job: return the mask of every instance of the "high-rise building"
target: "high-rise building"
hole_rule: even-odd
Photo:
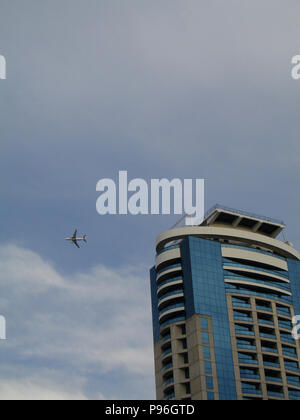
[[[276,239],[285,227],[283,222],[215,205],[201,225],[172,229],[160,235],[156,245],[156,264],[151,270],[151,280],[157,400],[247,400],[264,399],[300,400],[300,345],[292,334],[293,327],[292,320],[295,315],[300,315],[300,254],[291,243]]]

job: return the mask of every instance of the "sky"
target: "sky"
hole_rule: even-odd
[[[155,399],[149,270],[154,262],[156,237],[175,223],[179,216],[100,216],[96,211],[96,184],[102,177],[117,180],[119,171],[127,169],[129,179],[178,178],[205,179],[206,210],[216,203],[284,220],[287,225],[284,239],[291,241],[300,250],[298,178],[300,174],[299,112],[300,82],[291,78],[291,58],[300,52],[300,4],[297,0],[239,0],[48,0],[0,0],[0,52],[7,60],[7,80],[0,80],[0,312],[7,320],[7,341],[0,341],[0,399]],[[79,250],[64,241],[75,229],[88,234],[88,244]]]

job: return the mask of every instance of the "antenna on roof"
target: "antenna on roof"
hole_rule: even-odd
[[[190,217],[192,220],[193,215],[192,215],[185,213],[176,223],[175,225],[174,225],[170,228],[171,230],[176,228],[182,224],[182,222],[187,218],[185,217]]]

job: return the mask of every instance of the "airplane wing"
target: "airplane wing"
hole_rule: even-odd
[[[72,238],[74,240],[76,240],[77,236],[77,229],[76,229]]]
[[[81,249],[80,248],[76,240],[77,239],[73,239],[73,241],[72,241],[77,247],[77,248]]]

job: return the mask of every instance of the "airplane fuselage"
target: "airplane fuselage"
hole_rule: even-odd
[[[81,238],[78,238],[77,235],[77,229],[76,229],[73,236],[72,237],[68,237],[64,239],[67,241],[68,241],[72,242],[77,248],[80,248],[78,244],[78,242],[82,242],[82,241],[86,243],[87,243],[87,235],[85,235]]]
[[[86,238],[76,238],[76,241],[86,241]],[[74,239],[75,238],[70,238],[72,237],[68,238],[65,238],[66,241],[72,241],[73,243]]]

